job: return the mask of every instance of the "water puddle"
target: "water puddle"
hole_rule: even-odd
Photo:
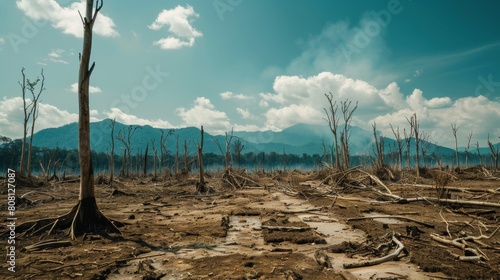
[[[372,220],[385,224],[403,224],[404,222],[400,220],[391,218],[375,218]],[[364,216],[367,217],[386,216],[386,214],[375,212],[371,212],[369,213],[365,213]]]
[[[351,229],[348,225],[341,223],[337,221],[322,217],[319,217],[312,214],[299,214],[298,217],[308,225],[312,228],[316,228],[316,232],[317,232],[326,240],[328,245],[334,245],[339,244],[343,242],[361,242],[365,239],[366,235],[363,231]]]
[[[156,272],[165,273],[164,279],[183,279],[190,275],[191,267],[182,261],[186,259],[219,256],[225,256],[237,253],[249,256],[253,256],[271,252],[275,245],[265,243],[262,233],[262,220],[260,216],[242,216],[234,215],[229,217],[229,225],[227,236],[214,244],[208,244],[190,245],[177,248],[171,252],[159,252],[155,251],[139,256],[144,258],[151,254],[151,257],[132,261],[108,277],[108,279],[142,279],[138,269],[145,266]],[[367,236],[363,231],[352,229],[349,225],[336,220],[332,213],[322,212],[304,200],[279,193],[272,193],[270,202],[265,204],[252,202],[242,206],[253,209],[261,209],[266,208],[289,213],[291,221],[302,221],[315,230],[317,234],[326,240],[327,244],[305,244],[301,245],[285,243],[283,247],[313,258],[316,250],[332,245],[339,244],[343,242],[363,242]],[[405,262],[408,258],[398,261],[393,261],[370,267],[355,268],[347,270],[343,268],[343,263],[362,262],[361,258],[350,258],[343,254],[326,253],[330,256],[334,271],[348,273],[358,279],[375,279],[379,278],[392,279],[431,279],[420,271],[416,265]],[[401,222],[394,219],[375,219],[388,224]],[[378,216],[382,214],[374,212],[366,215],[373,216]],[[159,253],[164,255],[154,257]],[[140,263],[146,260],[149,263]]]

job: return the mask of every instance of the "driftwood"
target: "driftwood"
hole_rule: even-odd
[[[353,268],[369,266],[380,264],[394,259],[398,257],[401,252],[405,252],[405,254],[407,254],[404,246],[396,237],[394,233],[391,240],[398,246],[396,250],[392,253],[383,257],[358,263],[351,263],[343,264],[343,267],[347,269],[349,268]]]
[[[406,198],[396,201],[396,203],[404,204],[407,203],[421,201],[428,201],[447,204],[472,205],[475,206],[496,207],[500,207],[500,203],[496,203],[477,201],[456,200],[452,199],[442,199],[431,197],[417,197],[415,198]]]
[[[443,188],[446,191],[467,192],[479,192],[483,193],[486,192],[493,193],[497,193],[499,189],[483,189],[471,188],[451,187],[448,186]],[[416,187],[426,189],[434,189],[437,187],[432,185],[416,184],[396,184],[394,185],[407,186]]]
[[[404,220],[411,221],[429,228],[434,228],[435,226],[431,224],[426,223],[415,219],[403,216],[393,215],[376,215],[378,216],[374,216],[358,217],[350,218],[346,221],[362,220],[367,219],[386,218],[390,218]]]

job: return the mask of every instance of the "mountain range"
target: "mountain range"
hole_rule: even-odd
[[[323,154],[323,142],[329,152],[333,142],[333,136],[327,125],[297,124],[278,132],[270,131],[259,131],[255,132],[237,131],[233,132],[232,145],[238,140],[244,145],[242,153],[253,152],[257,153],[261,152],[270,153],[270,152],[296,154]],[[70,149],[78,149],[78,123],[72,123],[60,127],[44,129],[34,134],[33,145],[39,147]],[[194,153],[200,140],[200,129],[196,127],[185,127],[187,128],[163,129],[166,136],[170,130],[172,134],[166,146],[169,151],[175,151],[177,138],[180,154],[183,149],[184,142],[186,142],[190,154]],[[131,141],[132,153],[137,153],[148,145],[151,150],[153,141],[155,148],[159,150],[159,145],[162,129],[154,128],[148,125],[140,126],[135,124]],[[106,152],[110,150],[111,136],[111,119],[107,119],[91,123],[91,149],[97,152]],[[373,154],[373,132],[352,125],[349,140],[351,155],[366,155]],[[204,153],[221,154],[217,141],[225,151],[226,135],[212,135],[204,132]],[[126,137],[130,126],[117,122],[114,129],[115,145],[115,153],[119,153],[124,148],[124,144],[115,138],[120,134]],[[427,148],[429,155],[435,151],[442,155],[452,155],[456,152],[452,149],[427,142],[422,142]],[[395,151],[396,143],[394,139],[384,137],[385,152]],[[479,152],[486,154],[490,153],[489,149],[482,147]],[[411,146],[414,147],[414,139],[411,139]],[[475,153],[477,149],[471,149],[471,153]],[[496,146],[500,146],[500,142]]]

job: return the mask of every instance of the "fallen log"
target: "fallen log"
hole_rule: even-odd
[[[395,202],[399,204],[403,204],[420,201],[428,201],[447,204],[471,205],[474,206],[497,207],[500,207],[500,203],[496,203],[477,201],[456,200],[452,199],[442,199],[431,197],[417,197],[415,198],[404,198]]]
[[[459,241],[453,240],[449,240],[441,237],[436,234],[431,234],[430,237],[434,240],[440,243],[446,244],[452,246],[459,248],[463,250],[466,248],[466,244],[462,243],[457,242]]]
[[[448,191],[465,192],[480,192],[482,193],[487,192],[492,193],[496,193],[499,191],[495,189],[482,189],[472,188],[468,188],[452,187],[448,186],[443,188],[444,191]],[[394,185],[415,187],[427,189],[436,189],[436,186],[431,185],[417,184],[394,184]]]
[[[343,264],[343,267],[347,269],[349,268],[353,268],[371,266],[383,263],[394,259],[397,258],[402,251],[405,251],[405,248],[403,244],[397,239],[395,235],[392,236],[392,241],[398,245],[397,249],[392,253],[383,257],[358,263],[349,263]]]

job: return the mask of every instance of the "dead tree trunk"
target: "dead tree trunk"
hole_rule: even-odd
[[[329,95],[325,94],[326,98],[328,99],[329,107],[328,109],[324,108],[325,112],[327,116],[326,120],[332,133],[334,137],[335,162],[335,168],[339,169],[340,167],[339,145],[338,140],[338,124],[341,118],[337,116],[338,108],[336,101],[333,101],[333,97],[332,93],[329,93]]]
[[[201,193],[206,193],[208,189],[207,189],[204,178],[203,154],[204,130],[202,125],[201,127],[201,137],[200,144],[197,148],[198,152],[199,170],[199,181],[196,186],[197,191]]]
[[[455,141],[455,148],[456,162],[456,166],[457,170],[460,170],[459,158],[458,151],[457,130],[458,132],[459,127],[457,127],[456,122],[454,125],[452,122],[451,126]]]
[[[27,125],[31,114],[31,110],[29,109],[32,104],[27,104],[26,101],[26,79],[24,71],[25,70],[23,67],[21,71],[22,75],[22,84],[20,81],[19,83],[21,87],[23,102],[24,119],[23,122],[23,139],[22,143],[20,161],[19,174],[24,175],[25,161],[26,139],[28,131],[27,129]]]
[[[157,150],[155,146],[155,140],[157,140],[153,138],[151,141],[153,153],[153,160],[154,178],[158,177],[157,176]]]
[[[28,79],[28,89],[29,89],[31,93],[33,98],[32,101],[32,120],[30,140],[28,150],[27,173],[28,177],[31,177],[31,171],[32,147],[35,124],[35,123],[38,116],[38,110],[37,112],[38,105],[38,101],[42,92],[45,90],[44,86],[45,78],[43,73],[43,69],[42,68],[41,74],[42,78],[40,88],[37,94],[35,94],[35,87],[38,83],[40,81],[39,77],[35,82],[30,82]]]
[[[489,136],[488,134],[488,140],[487,142],[491,152],[492,156],[492,160],[493,162],[492,167],[494,167],[494,170],[497,171],[498,169],[498,160],[499,156],[500,148],[497,147],[496,150],[494,146],[490,141]]]
[[[146,176],[147,176],[147,167],[148,151],[148,142],[146,145],[144,157],[143,175]]]
[[[105,232],[120,233],[116,226],[99,211],[95,197],[94,181],[91,152],[90,148],[89,85],[90,77],[94,68],[95,62],[89,69],[89,65],[92,42],[92,28],[98,13],[102,7],[103,1],[96,0],[96,10],[93,9],[93,0],[87,0],[86,5],[86,16],[81,18],[84,28],[83,50],[81,55],[78,82],[79,124],[78,134],[79,140],[80,185],[79,201],[69,213],[55,218],[42,219],[37,221],[24,223],[15,228],[17,233],[25,231],[32,231],[33,234],[49,230],[49,236],[53,230],[70,228],[70,238],[75,240],[78,235],[89,233],[93,233],[97,234]]]
[[[111,149],[109,157],[109,163],[110,175],[109,184],[111,185],[113,181],[114,177],[114,150],[115,146],[114,139],[114,131],[116,120],[117,119],[112,119],[110,125],[111,130],[110,135],[110,143]]]
[[[376,150],[376,166],[378,171],[382,171],[383,170],[385,166],[384,157],[384,140],[383,136],[378,136],[377,134],[376,127],[376,123],[374,122],[372,126]]]
[[[395,130],[391,124],[390,125],[391,129],[395,137],[397,146],[397,162],[398,170],[402,171],[402,150],[403,148],[401,136],[400,134],[399,127]]]
[[[344,100],[346,101],[341,102],[341,110],[343,115],[344,123],[343,131],[341,133],[341,140],[342,156],[343,162],[342,164],[343,170],[348,170],[350,166],[350,148],[349,143],[351,124],[353,114],[358,106],[358,101],[352,109],[350,107],[352,102],[348,100]]]
[[[473,133],[471,132],[467,137],[468,140],[467,145],[465,149],[465,163],[467,169],[469,166],[468,160],[470,145],[471,140],[472,136]]]
[[[412,117],[410,119],[406,118],[409,123],[413,132],[413,133],[415,140],[415,165],[416,177],[420,177],[419,155],[419,125],[416,112],[414,113]]]

